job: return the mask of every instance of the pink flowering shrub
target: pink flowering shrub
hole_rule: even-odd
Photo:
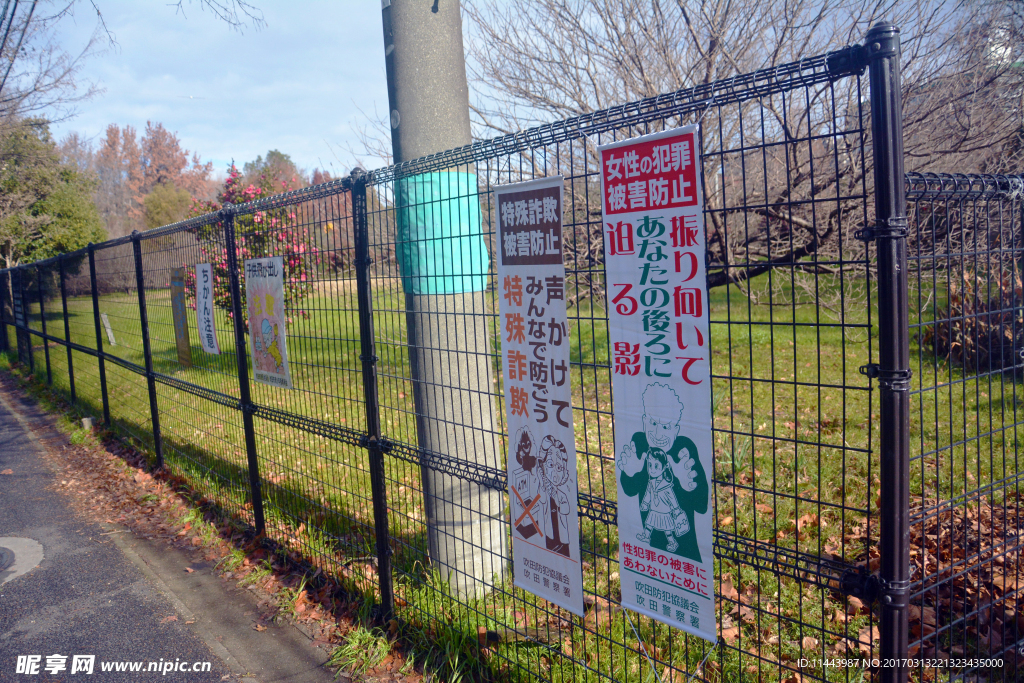
[[[299,223],[293,206],[280,209],[235,215],[236,254],[244,329],[248,332],[248,319],[244,275],[244,261],[254,258],[281,256],[283,261],[285,306],[288,324],[294,317],[309,318],[309,313],[299,305],[313,292],[313,285],[322,257],[320,250],[315,246],[310,229]],[[198,216],[221,209],[226,202],[235,205],[298,188],[295,177],[289,181],[260,176],[259,185],[244,185],[241,172],[232,164],[217,202],[193,200],[190,216]],[[228,255],[221,223],[201,227],[194,231],[199,241],[200,261],[211,263],[214,277],[214,302],[217,307],[226,310],[229,318],[233,317],[228,266]],[[186,267],[186,289],[190,306],[195,309],[195,268]]]

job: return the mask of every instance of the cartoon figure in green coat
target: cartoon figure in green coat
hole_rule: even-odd
[[[643,430],[636,432],[622,450],[617,461],[622,489],[626,496],[640,498],[640,514],[644,529],[636,538],[654,547],[698,562],[702,561],[694,529],[694,515],[707,513],[709,498],[709,485],[693,440],[679,434],[683,405],[675,391],[665,384],[652,383],[645,388],[642,399],[644,407]]]

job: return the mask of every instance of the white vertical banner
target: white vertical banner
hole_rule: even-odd
[[[250,336],[250,349],[254,377],[258,382],[291,389],[292,385],[289,370],[286,339],[286,324],[287,316],[284,308],[283,259],[279,256],[246,260],[244,264],[246,295]]]
[[[215,306],[214,299],[214,277],[210,263],[196,264],[196,301],[197,327],[200,336],[202,349],[207,353],[216,355],[220,353],[219,345],[216,333],[214,315]]]
[[[699,127],[694,125],[600,146],[605,253],[613,386],[621,592],[622,606],[716,643],[712,517],[709,505],[709,475],[712,471],[711,392],[703,201],[699,163]]]
[[[100,313],[101,320],[105,329],[108,341],[112,346],[117,344],[116,343],[115,339],[109,319],[106,313]]]
[[[563,262],[563,178],[559,176],[494,188],[494,204],[498,220],[498,281],[505,405],[510,440],[507,461],[512,531],[514,584],[582,617],[584,609],[578,514],[578,487],[569,366],[569,341],[565,295],[565,270]]]

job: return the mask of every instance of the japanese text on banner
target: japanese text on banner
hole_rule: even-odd
[[[508,465],[515,585],[583,616],[583,589],[579,539],[577,474],[569,373],[569,340],[565,296],[565,271],[562,258],[562,176],[495,188],[495,206],[498,212],[499,244],[498,275],[505,402],[510,439]]]
[[[604,232],[613,387],[622,605],[713,642],[717,640],[709,485],[712,451],[709,334],[702,196],[700,182],[697,126],[690,126],[600,147]]]
[[[214,302],[213,295],[215,283],[211,264],[205,263],[196,265],[196,301],[197,323],[202,347],[204,352],[215,355],[220,353],[219,345],[216,333],[214,317]]]

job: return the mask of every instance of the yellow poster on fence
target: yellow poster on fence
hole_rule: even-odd
[[[292,389],[292,383],[289,370],[286,337],[286,315],[284,307],[283,264],[282,256],[245,260],[246,300],[249,320],[250,348],[254,378],[261,383]]]

